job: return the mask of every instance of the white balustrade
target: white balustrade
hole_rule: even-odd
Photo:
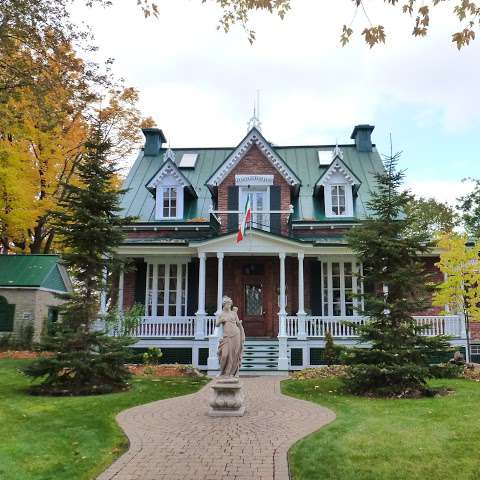
[[[368,317],[356,316],[343,317],[337,316],[305,316],[305,322],[306,336],[312,338],[324,338],[328,330],[334,338],[353,338],[357,337],[354,327],[348,323],[358,324],[362,325],[366,323]],[[424,325],[428,327],[421,333],[426,336],[446,335],[458,338],[462,336],[463,326],[461,317],[457,315],[443,316],[416,316],[414,317],[418,325]],[[287,337],[293,338],[297,337],[298,333],[298,316],[286,316]]]
[[[195,333],[195,323],[199,318],[195,316],[177,316],[163,317],[161,316],[155,317],[143,316],[140,324],[134,333],[134,337],[149,338],[183,338],[194,337]],[[206,323],[207,336],[212,334],[215,327],[215,316],[207,316],[203,317]]]
[[[206,328],[206,336],[208,337],[214,334],[216,323],[216,316],[207,316],[206,318],[205,316]]]

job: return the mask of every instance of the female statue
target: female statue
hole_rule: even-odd
[[[243,344],[245,339],[245,335],[242,323],[239,319],[237,312],[239,308],[235,307],[232,309],[233,301],[226,295],[223,299],[223,309],[217,320],[216,325],[219,326],[223,325],[224,334],[219,344],[218,355],[221,372],[221,376],[237,376],[240,368],[243,349]]]

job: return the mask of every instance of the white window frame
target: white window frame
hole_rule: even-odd
[[[348,183],[342,183],[336,182],[334,183],[325,185],[324,190],[324,197],[325,209],[326,217],[334,218],[349,217],[353,217],[353,197],[352,186]],[[339,187],[343,186],[345,190],[345,212],[342,214],[338,214],[333,211],[332,199],[333,195],[333,187]]]
[[[270,186],[264,186],[256,185],[252,186],[239,186],[239,211],[241,212],[239,215],[239,222],[240,224],[243,218],[243,213],[245,206],[248,193],[260,192],[265,193],[265,203],[263,211],[265,211],[264,218],[266,218],[266,222],[263,226],[255,225],[256,221],[256,216],[260,214],[253,214],[252,220],[256,228],[260,228],[266,231],[270,231]],[[254,204],[252,204],[252,211],[256,211],[256,208]]]
[[[161,184],[156,186],[156,207],[155,218],[158,220],[172,220],[183,219],[184,213],[184,188],[183,186],[168,184]],[[173,216],[164,216],[163,208],[164,198],[164,192],[168,189],[174,189],[176,193],[176,214]]]
[[[363,306],[359,304],[359,299],[355,296],[363,292],[363,287],[356,273],[362,273],[362,266],[354,259],[332,258],[318,258],[321,265],[321,316],[326,316],[351,317],[346,315],[345,290],[345,263],[350,263],[352,266],[352,279],[353,311],[353,316],[357,316],[361,314]],[[340,315],[334,315],[333,308],[333,285],[332,264],[339,263],[340,281]]]
[[[145,311],[145,316],[157,316],[169,317],[176,316],[180,317],[187,316],[188,306],[188,260],[160,260],[156,261],[147,261],[146,278]],[[169,309],[170,305],[169,301],[170,293],[170,266],[175,264],[177,268],[176,275],[176,282],[177,282],[175,307],[176,311],[175,315],[169,315]],[[157,312],[158,300],[158,273],[160,265],[164,267],[165,275],[164,279],[165,285],[164,293],[163,312]],[[183,277],[182,272],[183,268],[185,272],[185,278],[184,300],[182,303],[182,279]],[[152,268],[152,287],[150,292],[149,277],[149,273]],[[151,315],[149,315],[149,306],[151,309]],[[157,315],[157,313],[162,313],[161,315]]]

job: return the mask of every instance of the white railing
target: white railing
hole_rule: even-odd
[[[149,338],[186,338],[195,336],[195,322],[200,320],[195,316],[175,316],[167,317],[145,316],[142,319],[140,324],[135,331],[133,335],[136,337]],[[202,318],[205,320],[205,329],[204,327],[205,337],[210,335],[214,332],[216,316],[207,316]]]
[[[457,315],[451,315],[447,316],[416,316],[417,325],[422,326],[428,326],[423,332],[424,335],[429,336],[446,335],[454,337],[460,337],[464,336],[464,327],[462,318]]]
[[[305,322],[306,336],[313,338],[324,338],[328,330],[334,338],[355,338],[357,335],[353,326],[345,324],[348,322],[363,325],[367,321],[367,317],[357,316],[344,317],[334,316],[305,316]],[[464,332],[463,322],[460,316],[455,315],[443,316],[415,316],[418,325],[427,325],[428,327],[423,331],[423,335],[427,336],[446,335],[459,338],[463,336]],[[298,316],[286,316],[286,329],[288,337],[293,338],[297,337],[298,333]]]
[[[205,317],[205,328],[206,336],[208,337],[214,334],[216,321],[216,316],[209,316]]]

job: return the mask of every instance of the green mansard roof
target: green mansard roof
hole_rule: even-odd
[[[300,192],[294,202],[294,221],[316,222],[323,221],[330,223],[354,221],[365,217],[367,213],[367,204],[374,186],[374,173],[382,171],[383,167],[380,157],[374,145],[371,151],[361,151],[355,144],[339,145],[343,153],[343,162],[361,182],[355,202],[355,217],[338,219],[326,218],[324,212],[323,195],[314,195],[315,184],[322,174],[327,170],[328,166],[319,166],[318,151],[330,151],[335,147],[331,145],[287,146],[270,145],[301,182]],[[205,184],[210,177],[233,151],[236,147],[225,148],[176,148],[172,149],[175,154],[175,164],[178,166],[183,155],[190,153],[199,155],[194,168],[180,168],[181,172],[193,186],[198,198],[191,198],[185,203],[184,222],[200,218],[209,219],[209,209],[211,205],[211,193]],[[144,187],[160,168],[164,161],[165,148],[161,148],[156,155],[144,155],[143,149],[131,169],[124,183],[124,188],[128,189],[122,200],[123,215],[137,217],[139,222],[155,222],[154,213],[155,202],[153,195]]]
[[[60,265],[58,255],[0,255],[0,288],[4,287],[33,288],[43,288],[60,292],[67,292],[71,290],[71,285],[64,267]]]

